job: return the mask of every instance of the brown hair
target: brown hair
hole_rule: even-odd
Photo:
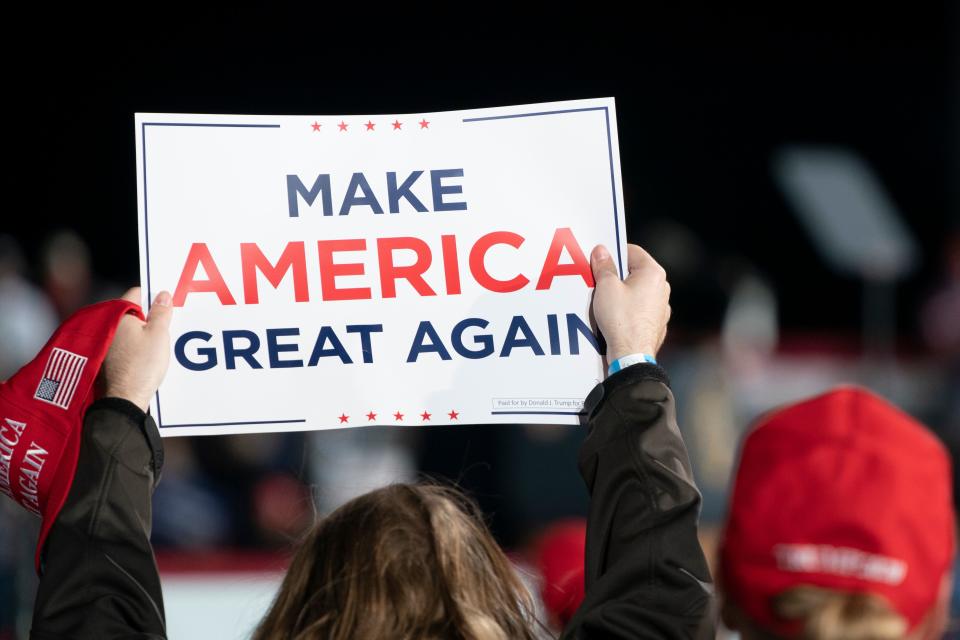
[[[440,640],[534,640],[536,624],[528,591],[483,522],[475,505],[455,489],[432,485],[395,484],[366,494],[343,505],[312,528],[296,553],[272,607],[253,636],[253,640],[302,640],[318,638],[334,640]]]
[[[802,640],[900,640],[907,637],[908,625],[906,620],[891,608],[885,599],[873,593],[844,591],[804,585],[786,590],[773,599],[773,608],[777,615],[787,620],[797,621],[800,628],[797,637]],[[743,634],[745,640],[781,640],[780,636],[763,631],[748,622]]]

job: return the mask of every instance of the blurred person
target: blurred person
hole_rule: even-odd
[[[154,515],[151,539],[155,547],[160,547],[195,550],[225,545],[231,536],[231,515],[228,508],[210,481],[196,457],[189,438],[171,438],[164,443],[164,482],[158,486],[152,498]]]
[[[41,256],[44,289],[51,300],[60,318],[66,318],[83,306],[94,302],[119,296],[122,291],[113,283],[101,281],[94,274],[90,250],[87,243],[75,232],[67,230],[58,230],[45,241]]]
[[[941,285],[925,304],[920,317],[922,331],[925,341],[934,353],[943,355],[955,362],[960,360],[960,231],[956,231],[947,239],[944,251],[944,276]]]
[[[528,552],[531,561],[540,578],[538,589],[544,608],[554,627],[563,628],[568,624],[583,601],[585,588],[584,571],[587,521],[578,517],[554,521],[543,529],[534,539]]]
[[[743,265],[731,265],[727,267],[733,272],[729,300],[724,316],[721,331],[721,338],[725,359],[734,372],[744,372],[748,375],[758,375],[776,350],[779,334],[776,295],[771,285],[762,275]]]
[[[946,241],[944,253],[944,274],[937,288],[922,307],[919,319],[924,339],[929,350],[942,371],[941,379],[934,395],[934,405],[927,419],[947,445],[956,459],[960,454],[960,231],[955,231]],[[960,466],[954,468],[954,497],[960,496]],[[955,595],[954,609],[960,612],[960,592]]]
[[[309,488],[297,478],[289,474],[273,473],[260,478],[253,489],[252,503],[254,514],[254,519],[268,544],[284,544],[301,537],[308,529],[313,521],[315,513]]]
[[[417,471],[414,450],[420,434],[414,431],[399,431],[390,426],[359,429],[321,430],[310,432],[307,439],[309,470],[313,481],[314,497],[320,514],[327,514],[349,501],[374,489],[393,483],[415,481]],[[363,474],[357,474],[356,469],[363,469]]]
[[[66,318],[82,306],[89,303],[92,297],[93,279],[90,254],[87,244],[75,232],[62,230],[54,233],[46,240],[42,252],[42,267],[45,289],[55,306],[60,318]]]
[[[227,519],[227,527],[220,542],[231,547],[250,547],[273,546],[287,543],[290,526],[275,527],[275,522],[271,523],[269,497],[281,500],[301,513],[300,520],[312,513],[312,504],[299,477],[304,474],[306,433],[301,432],[285,433],[265,433],[219,436],[215,438],[188,438],[187,442],[197,463],[196,473],[193,479],[220,504]]]
[[[0,380],[6,379],[36,354],[56,327],[57,317],[54,308],[41,290],[24,277],[24,260],[19,246],[12,237],[3,235],[0,238],[0,321],[0,335],[4,336],[0,343]]]
[[[743,445],[720,553],[719,581],[723,595],[723,620],[729,628],[739,631],[744,640],[774,640],[790,638],[809,640],[930,640],[941,637],[946,627],[955,547],[955,518],[951,494],[951,463],[944,447],[923,425],[873,393],[859,387],[841,387],[763,416],[748,434]]]
[[[665,373],[654,359],[664,339],[669,315],[669,289],[663,269],[639,247],[629,246],[629,275],[623,282],[607,249],[597,246],[591,256],[596,286],[592,309],[608,346],[609,375],[587,397],[584,411],[589,430],[577,461],[591,497],[586,539],[584,599],[561,636],[565,639],[707,637],[712,630],[704,618],[711,602],[710,576],[697,537],[700,498],[675,418],[674,401]],[[517,639],[538,637],[540,626],[531,613],[530,595],[469,500],[453,490],[429,485],[397,484],[355,498],[316,524],[298,549],[274,603],[253,637],[262,640],[278,638],[410,638]],[[32,633],[34,638],[165,638],[162,592],[150,543],[151,497],[162,467],[162,440],[146,409],[169,363],[170,295],[165,291],[157,297],[145,322],[131,315],[123,317],[103,366],[105,396],[87,408],[79,436],[79,461],[63,506],[53,519],[40,556],[42,571]],[[132,289],[127,299],[138,300],[139,292]]]

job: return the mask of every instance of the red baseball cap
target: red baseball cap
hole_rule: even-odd
[[[83,308],[65,321],[55,332],[36,358],[0,385],[0,490],[29,511],[43,518],[36,554],[36,565],[39,571],[40,552],[51,527],[65,501],[74,477],[80,446],[80,432],[84,413],[93,400],[93,385],[121,318],[129,312],[144,320],[140,306],[124,300],[110,300]]]
[[[570,621],[584,599],[585,591],[585,553],[586,521],[578,518],[560,521],[549,526],[538,538],[535,543],[535,561],[542,578],[541,595],[545,608],[561,625],[565,625]]]
[[[934,605],[944,576],[951,568],[955,550],[955,519],[952,498],[951,461],[943,445],[924,426],[891,404],[861,387],[842,387],[763,416],[752,429],[744,442],[720,552],[720,578],[727,596],[755,622],[771,632],[788,636],[798,631],[796,623],[777,616],[772,606],[773,597],[794,586],[809,585],[839,590],[871,593],[884,597],[913,629]]]

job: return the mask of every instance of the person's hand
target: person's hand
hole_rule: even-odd
[[[668,320],[671,312],[669,302],[670,289],[664,269],[646,252],[638,246],[630,244],[628,248],[628,277],[621,281],[614,261],[608,250],[602,244],[595,247],[591,254],[591,265],[595,281],[595,289],[592,307],[598,327],[607,342],[607,364],[621,357],[635,353],[642,353],[655,357],[665,338]]]
[[[171,296],[164,290],[156,296],[145,322],[134,316],[127,314],[121,320],[103,365],[105,397],[119,397],[130,401],[146,412],[150,399],[162,381],[169,363],[170,340],[169,327],[172,315]],[[123,299],[134,302],[140,302],[140,288],[132,288],[124,294]]]

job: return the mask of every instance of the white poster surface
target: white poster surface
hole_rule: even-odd
[[[136,114],[141,279],[145,303],[163,289],[174,294],[171,367],[150,408],[164,436],[337,428],[385,424],[402,426],[492,423],[577,423],[585,396],[603,376],[603,364],[588,311],[593,285],[588,256],[595,244],[606,244],[623,272],[627,253],[614,100],[609,98],[437,113],[336,116],[285,116]]]

